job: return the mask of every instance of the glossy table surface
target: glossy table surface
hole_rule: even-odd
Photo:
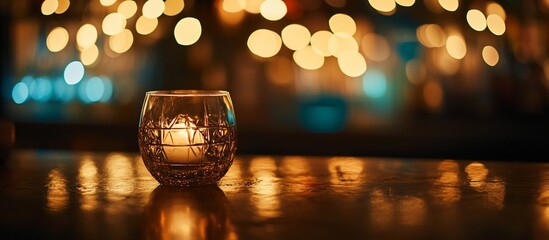
[[[182,189],[162,187],[149,175],[137,153],[57,152],[53,151],[16,151],[0,170],[0,239],[36,238],[77,239],[549,239],[549,164],[509,162],[331,157],[268,156],[238,156],[227,175],[216,186]]]

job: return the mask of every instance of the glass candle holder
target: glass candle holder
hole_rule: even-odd
[[[222,91],[173,90],[175,91],[155,91],[147,92],[143,104],[140,118],[138,134],[140,152],[146,167],[153,177],[162,185],[189,186],[214,184],[223,177],[230,167],[233,161],[236,149],[236,124],[234,111],[229,92]]]

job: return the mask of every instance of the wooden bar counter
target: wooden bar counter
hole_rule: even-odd
[[[362,158],[352,157],[252,156],[238,156],[227,175],[215,186],[180,189],[160,186],[149,174],[138,154],[117,152],[85,152],[22,150],[13,153],[0,169],[0,239],[549,239],[549,163],[501,162],[474,160]]]

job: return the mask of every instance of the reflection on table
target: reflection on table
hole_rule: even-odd
[[[225,177],[215,186],[183,189],[159,186],[145,168],[139,155],[132,153],[102,153],[34,151],[17,151],[0,171],[0,233],[9,238],[34,237],[38,238],[119,239],[273,239],[329,238],[350,239],[370,237],[385,239],[466,239],[470,238],[543,239],[549,236],[549,164],[450,160],[385,159],[377,158],[279,156],[239,156]]]

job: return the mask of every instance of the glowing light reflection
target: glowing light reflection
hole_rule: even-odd
[[[176,25],[174,31],[174,35],[176,40],[178,44],[186,46],[192,45],[198,41],[202,33],[202,29],[200,21],[197,18],[187,17],[180,20]]]
[[[273,56],[277,54],[280,49],[282,44],[282,40],[280,36],[276,33],[270,30],[264,29],[260,29],[253,32],[248,38],[247,45],[250,51],[256,55],[264,58],[268,58]]]
[[[259,217],[266,218],[274,218],[280,216],[280,205],[279,188],[275,171],[277,170],[275,159],[268,157],[256,157],[250,163],[250,171],[258,181],[254,183],[250,189],[254,194],[251,197],[252,203],[256,209],[256,212]]]
[[[97,168],[91,156],[84,156],[80,163],[80,167],[78,173],[78,182],[79,186],[78,189],[81,195],[81,201],[80,208],[87,211],[91,211],[96,209],[98,205],[97,194],[99,180]]]
[[[69,195],[67,187],[67,181],[65,175],[57,168],[50,171],[48,175],[47,192],[47,210],[54,212],[58,212],[63,210],[67,207],[69,199]]]
[[[46,41],[47,48],[52,52],[58,52],[64,49],[67,44],[69,40],[69,35],[66,29],[65,29],[61,27],[55,27],[48,35]]]

